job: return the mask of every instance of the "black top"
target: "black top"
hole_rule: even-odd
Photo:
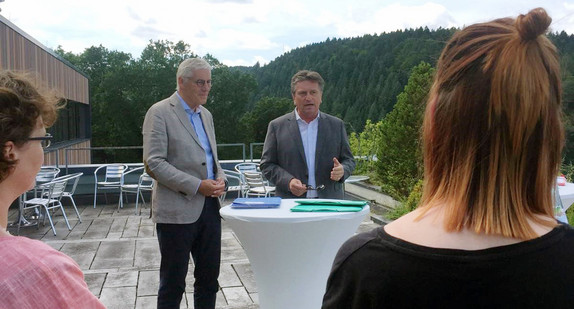
[[[413,244],[391,236],[379,227],[369,232],[356,235],[343,244],[336,257],[328,281],[322,309],[337,308],[495,308],[574,308],[574,229],[566,225],[560,225],[542,237],[516,244],[480,250],[437,249]]]

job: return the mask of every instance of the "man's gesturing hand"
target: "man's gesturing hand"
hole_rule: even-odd
[[[336,157],[333,158],[334,166],[330,175],[330,179],[334,181],[339,181],[344,175],[344,169],[343,167]]]

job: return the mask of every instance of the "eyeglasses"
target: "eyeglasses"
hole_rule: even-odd
[[[46,135],[42,137],[32,137],[28,138],[28,141],[33,140],[37,140],[41,141],[41,144],[42,148],[46,149],[47,148],[51,145],[51,139],[54,137],[50,135],[52,134],[46,133]]]
[[[195,81],[196,85],[200,87],[202,87],[206,85],[207,84],[208,86],[212,86],[212,80],[206,80],[208,81],[201,79],[199,79]]]
[[[325,185],[320,185],[316,187],[310,186],[312,185],[307,185],[306,188],[307,186],[307,190],[315,190],[317,191],[325,189]]]

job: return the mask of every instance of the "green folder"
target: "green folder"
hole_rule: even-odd
[[[363,206],[367,205],[368,201],[356,201],[342,200],[334,201],[330,200],[310,199],[305,199],[303,200],[296,200],[295,202],[299,204],[291,208],[291,211],[298,212],[356,212],[362,210]]]
[[[291,208],[291,212],[357,212],[362,210],[362,207],[352,206],[346,206],[324,205],[311,205],[307,204],[305,205],[297,205]]]
[[[367,205],[368,201],[362,201],[340,200],[331,200],[311,199],[305,199],[301,200],[296,200],[295,202],[302,205],[319,205],[340,206],[352,206],[361,207]]]

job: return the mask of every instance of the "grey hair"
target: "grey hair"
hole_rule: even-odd
[[[188,58],[181,62],[177,70],[176,79],[178,79],[181,77],[187,79],[193,77],[193,73],[198,70],[212,70],[212,68],[207,61],[201,58]],[[179,83],[175,82],[177,83],[176,89],[179,90]]]

